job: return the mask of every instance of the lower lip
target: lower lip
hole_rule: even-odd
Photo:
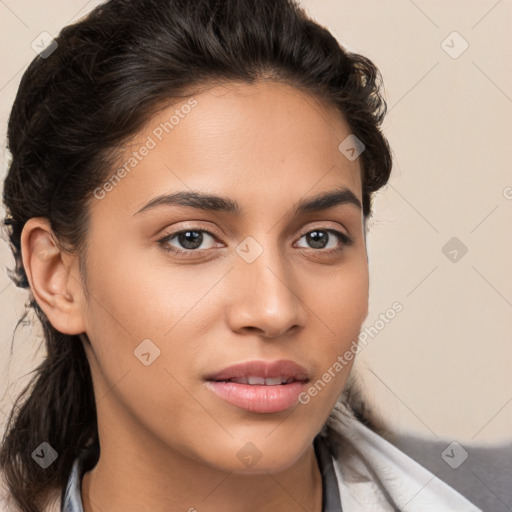
[[[233,382],[217,381],[207,381],[207,386],[220,397],[230,403],[236,406],[251,412],[262,413],[273,413],[283,411],[291,407],[297,403],[299,394],[306,388],[306,382],[296,381],[288,384],[274,385],[270,386],[262,385],[257,385],[241,384]]]

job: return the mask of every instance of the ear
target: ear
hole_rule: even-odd
[[[35,300],[43,311],[54,328],[64,334],[75,335],[86,331],[82,313],[85,300],[81,280],[78,269],[78,256],[62,250],[50,226],[48,219],[41,217],[33,217],[26,222],[21,235],[21,245],[23,265]]]

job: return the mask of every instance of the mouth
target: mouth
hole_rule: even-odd
[[[271,386],[284,385],[289,384],[293,382],[307,382],[309,379],[303,379],[292,377],[279,376],[272,378],[266,378],[259,376],[248,376],[246,377],[242,377],[227,379],[223,379],[219,380],[215,379],[211,381],[216,382],[232,382],[240,384],[264,386]]]
[[[305,368],[292,361],[281,361],[276,362],[254,361],[231,366],[206,378],[206,386],[220,398],[232,405],[250,412],[263,413],[274,413],[283,411],[297,404],[298,396],[305,388],[310,379],[309,374]]]
[[[218,372],[207,376],[205,380],[214,381],[226,381],[237,382],[241,384],[258,385],[272,385],[287,384],[294,381],[305,381],[309,380],[309,373],[304,367],[290,360],[281,360],[270,362],[262,360],[255,360],[229,366]]]

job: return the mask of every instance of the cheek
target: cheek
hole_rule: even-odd
[[[172,268],[164,262],[149,264],[133,250],[114,250],[119,245],[111,244],[109,251],[103,250],[91,264],[90,281],[91,298],[86,323],[87,333],[93,345],[95,362],[98,366],[98,379],[108,389],[122,379],[127,390],[132,380],[137,383],[132,401],[141,405],[183,402],[186,397],[180,384],[189,387],[193,367],[203,349],[201,333],[204,326],[209,325],[216,310],[212,307],[211,297],[204,297],[206,292],[213,287],[223,273],[210,270],[192,272],[179,267]]]
[[[106,324],[130,337],[133,342],[147,338],[164,340],[171,335],[174,329],[181,328],[188,323],[183,321],[193,311],[197,312],[201,308],[196,308],[205,293],[222,275],[221,271],[191,269],[191,267],[171,265],[162,256],[156,260],[148,257],[147,252],[160,249],[138,249],[131,247],[121,251],[118,244],[110,244],[110,250],[103,250],[103,259],[98,255],[97,259],[91,263],[91,310],[93,314],[102,318]]]
[[[333,405],[346,382],[358,351],[357,346],[361,327],[368,314],[368,286],[369,282],[368,269],[365,261],[334,273],[328,282],[313,295],[309,295],[307,302],[318,318],[317,340],[321,330],[327,335],[321,337],[321,344],[322,350],[317,352],[318,364],[316,370],[317,376],[321,381],[312,392],[316,397],[316,393],[331,395],[327,402]]]
[[[194,308],[204,293],[205,282],[197,289],[180,271],[171,279],[168,272],[164,279],[158,268],[117,260],[117,265],[105,266],[96,272],[91,280],[91,296],[87,326],[87,332],[93,348],[88,354],[94,376],[99,415],[110,418],[114,413],[118,419],[128,416],[146,430],[157,432],[158,436],[168,441],[182,437],[187,438],[185,444],[190,443],[198,434],[191,419],[198,417],[208,420],[201,405],[190,397],[191,377],[201,346],[193,342],[198,324],[197,314],[201,317],[201,307]],[[190,321],[189,313],[194,313],[194,322]],[[211,429],[216,426],[212,420]]]
[[[368,268],[365,260],[358,260],[345,267],[340,267],[325,279],[321,286],[316,287],[314,295],[308,294],[307,302],[329,330],[333,336],[335,345],[342,345],[350,341],[358,335],[361,326],[368,314],[369,280]]]

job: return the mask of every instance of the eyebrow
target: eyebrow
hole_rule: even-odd
[[[209,211],[223,212],[238,216],[242,213],[243,209],[238,202],[229,198],[219,196],[195,191],[181,191],[170,194],[162,195],[155,198],[150,201],[133,215],[136,215],[154,208],[164,205],[170,206],[174,205],[194,208]],[[339,187],[334,190],[322,193],[309,198],[301,199],[294,207],[293,214],[298,215],[309,212],[315,212],[323,210],[339,205],[351,205],[356,207],[361,210],[362,206],[360,201],[350,189],[343,187]]]

